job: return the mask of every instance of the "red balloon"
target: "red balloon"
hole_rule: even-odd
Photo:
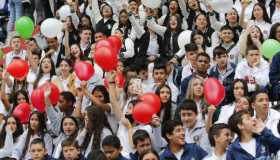
[[[31,95],[31,101],[34,107],[40,112],[45,112],[45,102],[44,93],[43,89],[39,88],[38,88],[34,90],[33,91]]]
[[[224,87],[220,82],[220,81],[215,78],[209,78],[205,81],[204,86],[204,97],[207,103],[213,105],[217,106],[218,105],[222,102],[225,96],[225,91]]]
[[[17,105],[13,112],[13,116],[14,116],[19,119],[21,123],[27,123],[29,120],[29,118],[31,114],[31,109],[28,103],[19,103],[21,104]]]
[[[155,113],[151,105],[151,104],[143,102],[140,102],[136,104],[133,108],[133,110],[132,115],[134,120],[139,123],[146,124],[150,123],[152,119],[152,117]]]
[[[112,48],[113,46],[113,45],[110,41],[106,40],[100,40],[96,43],[95,48],[96,50],[100,48],[105,47]]]
[[[113,45],[113,46],[116,51],[116,53],[120,53],[119,52],[122,47],[122,43],[121,39],[117,36],[115,35],[110,36],[107,40]]]
[[[121,73],[117,73],[117,74],[115,78],[116,83],[119,88],[123,88],[125,84],[125,78],[123,74]]]
[[[75,63],[74,69],[76,74],[79,79],[83,81],[87,81],[91,78],[95,71],[94,72],[94,68],[93,65],[85,61],[79,61]]]
[[[104,70],[107,71],[111,71],[116,69],[117,68],[118,58],[117,60],[117,55],[115,54],[114,53],[113,49],[112,49],[105,47],[100,47],[102,48],[98,48],[94,54],[94,59],[97,64]]]
[[[16,79],[19,80],[21,80],[25,78],[28,73],[29,69],[28,63],[25,61],[21,59],[15,59],[8,65],[7,70],[7,72]]]
[[[50,86],[51,92],[49,97],[52,104],[54,106],[58,103],[59,99],[60,92],[58,87],[54,84],[50,82],[47,82],[45,83],[41,86],[40,87],[41,90],[43,90],[43,93],[49,85],[49,88]]]
[[[154,111],[154,113],[158,113],[160,110],[161,104],[160,97],[157,95],[153,93],[147,93],[143,94],[140,98],[141,102],[142,101],[150,104]]]

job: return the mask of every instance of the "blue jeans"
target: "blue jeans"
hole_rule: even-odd
[[[8,32],[13,31],[14,27],[15,21],[21,17],[22,16],[22,12],[23,8],[22,5],[22,1],[20,0],[11,0],[9,1],[9,5],[10,13],[9,20],[8,24],[7,29]]]

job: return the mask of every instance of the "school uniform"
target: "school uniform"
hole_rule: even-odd
[[[186,143],[183,147],[183,153],[180,159],[177,159],[175,155],[171,151],[168,146],[165,150],[164,150],[160,156],[160,160],[191,160],[195,159],[196,160],[201,160],[205,157],[207,156],[207,152],[205,151],[200,147],[195,144],[191,143],[190,144]]]
[[[240,137],[239,137],[228,147],[226,159],[229,160],[247,160],[266,159],[272,159],[274,153],[275,155],[280,148],[280,139],[275,137],[269,129],[265,128],[261,133],[260,135],[256,135],[253,139],[255,139],[255,150],[255,155],[252,155],[242,147],[242,145],[240,141]],[[254,147],[254,146],[250,146],[253,147]]]

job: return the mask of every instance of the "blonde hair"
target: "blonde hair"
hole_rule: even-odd
[[[194,90],[194,84],[195,80],[199,80],[203,83],[202,84],[204,83],[204,79],[200,77],[196,76],[195,76],[193,77],[192,77],[188,84],[188,87],[186,93],[186,99],[189,99],[194,100],[195,99]]]

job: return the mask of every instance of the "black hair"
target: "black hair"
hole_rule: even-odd
[[[91,137],[93,136],[93,140],[91,146],[93,150],[96,149],[100,149],[101,140],[101,136],[104,128],[106,128],[108,129],[113,133],[109,123],[106,115],[105,114],[105,113],[101,107],[99,107],[91,106],[87,108],[86,112],[88,119],[88,125],[85,127],[87,132],[84,140],[81,146],[81,147],[84,151],[89,145]]]
[[[42,51],[38,48],[32,50],[32,55],[34,55],[38,56],[39,60],[41,59],[41,55]]]
[[[185,48],[185,52],[196,51],[198,50],[198,46],[194,43],[189,43],[185,45],[184,48]]]
[[[163,104],[161,101],[161,105],[160,109],[163,110],[164,108],[164,114],[162,118],[162,123],[166,122],[166,121],[171,119],[172,118],[171,116],[172,102],[172,98],[171,100],[172,96],[171,89],[168,85],[164,84],[165,85],[161,85],[158,87],[157,88],[155,92],[156,95],[160,96],[160,93],[161,89],[165,87],[169,89],[170,93],[170,96],[167,102],[168,103]],[[161,112],[157,113],[160,115],[161,115]]]
[[[71,102],[72,105],[74,105],[76,101],[76,100],[75,96],[70,92],[68,91],[64,91],[59,94],[68,102]]]
[[[121,144],[119,138],[117,136],[113,135],[108,135],[110,136],[106,136],[103,140],[102,143],[102,147],[107,146],[113,146],[111,147],[119,149],[121,148]]]
[[[253,8],[252,13],[251,19],[254,20],[255,20],[254,14],[253,13],[256,6],[260,6],[258,7],[262,8],[263,12],[263,20],[268,23],[271,23],[270,19],[266,10],[266,8],[264,4],[260,3],[256,3]]]
[[[230,30],[231,31],[233,35],[232,40],[236,43],[238,41],[239,37],[238,38],[237,34],[233,28],[228,25],[225,25],[221,27],[220,32],[224,31],[225,30]]]
[[[29,97],[27,91],[23,89],[19,90],[15,93],[13,104],[14,102],[14,106],[17,106],[18,105],[17,98],[21,93],[25,98],[27,104],[28,103],[29,105],[30,100],[29,102]]]
[[[210,128],[208,136],[211,146],[215,147],[215,141],[214,137],[217,136],[219,136],[221,132],[221,130],[225,129],[229,129],[229,126],[227,124],[221,123],[217,123],[219,124],[215,124]]]
[[[66,138],[68,139],[63,140],[61,144],[62,148],[70,146],[74,146],[75,148],[80,149],[80,147],[78,143],[75,139],[71,138]]]
[[[246,55],[248,55],[248,52],[254,50],[258,50],[259,52],[259,48],[255,45],[251,44],[253,45],[248,45],[246,49]]]
[[[92,153],[91,151],[87,157],[88,160],[108,160],[105,154],[100,150],[93,150]]]
[[[163,69],[166,73],[166,62],[162,59],[157,59],[155,63],[154,64],[153,73],[156,69],[157,70]]]
[[[266,91],[262,90],[258,90],[254,92],[253,93],[251,96],[251,102],[255,102],[257,98],[258,95],[260,94],[264,94],[268,95],[268,93]]]
[[[144,159],[145,155],[150,154],[152,154],[157,157],[157,160],[160,160],[160,158],[158,154],[155,150],[151,149],[153,150],[148,150],[144,152],[144,153],[139,156],[139,160],[144,160],[143,157]]]
[[[147,131],[139,129],[140,130],[136,130],[132,136],[132,140],[134,145],[136,146],[137,145],[139,141],[143,141],[148,138],[151,142],[151,139]]]
[[[196,59],[198,59],[200,56],[205,57],[207,58],[210,63],[210,59],[211,59],[209,55],[204,52],[202,53],[200,53],[198,54]]]
[[[169,142],[169,140],[167,136],[167,134],[173,134],[174,129],[178,126],[183,126],[182,122],[180,121],[172,120],[171,120],[167,121],[167,122],[163,124],[162,131],[162,137],[165,138],[166,141]]]
[[[234,79],[232,83],[230,89],[229,101],[227,102],[231,103],[235,101],[234,92],[234,88],[235,84],[239,82],[242,83],[244,90],[244,96],[248,96],[249,93],[248,88],[247,82],[243,79]]]
[[[17,127],[15,132],[13,134],[13,141],[17,141],[17,140],[19,137],[23,132],[23,127],[18,118],[17,118],[13,116],[9,116],[5,118],[5,123],[2,128],[3,128],[1,132],[0,133],[0,149],[4,147],[5,143],[6,133],[7,135],[6,130],[7,122],[9,118],[14,118],[16,122],[16,127]]]
[[[222,46],[218,46],[216,47],[215,47],[213,51],[213,55],[214,59],[222,55],[228,55],[228,54],[227,50],[223,47]]]
[[[35,145],[33,144],[38,144],[42,145],[43,148],[45,148],[45,143],[43,139],[41,138],[36,138],[32,140],[30,144],[30,146]]]
[[[33,88],[36,89],[38,86],[38,84],[40,80],[43,76],[44,72],[43,74],[42,66],[42,62],[45,60],[43,59],[49,59],[51,64],[50,78],[52,78],[52,76],[56,75],[55,68],[56,68],[54,63],[50,55],[45,55],[47,56],[43,57],[39,65],[39,72],[35,81],[34,82]]]
[[[280,27],[280,23],[278,22],[274,24],[273,24],[270,30],[269,39],[273,39],[277,40],[276,36],[277,32],[277,28]]]
[[[65,119],[70,119],[74,122],[76,126],[76,131],[72,134],[74,135],[70,135],[71,138],[75,138],[78,133],[79,129],[79,124],[76,118],[72,116],[66,115],[62,118],[60,128],[60,130],[64,135],[65,133],[63,129],[63,123]]]
[[[46,118],[45,114],[37,111],[33,112],[30,116],[29,121],[27,134],[24,146],[23,147],[23,151],[21,157],[22,158],[24,157],[28,149],[31,138],[34,134],[35,134],[33,129],[31,127],[31,123],[30,125],[31,118],[33,115],[37,115],[39,123],[38,126],[38,131],[37,135],[38,134],[40,138],[44,139],[45,134],[47,131],[46,122]]]
[[[102,103],[110,103],[110,101],[109,94],[105,86],[103,85],[99,85],[95,86],[95,87],[92,92],[92,94],[96,91],[98,91],[102,93],[104,97],[104,102]]]
[[[203,42],[202,47],[204,51],[206,48],[206,46],[207,40],[205,36],[201,31],[197,30],[193,31],[192,30],[191,37],[191,43],[195,44],[195,39],[193,38],[197,35],[201,35],[203,38]]]
[[[248,114],[248,115],[252,115],[251,112],[250,112],[247,110],[242,110],[240,111],[235,113],[229,118],[228,125],[231,130],[231,131],[235,132],[239,137],[241,134],[241,132],[238,126],[238,125],[242,123],[242,116]]]
[[[73,65],[74,67],[72,60],[67,58],[62,58],[59,64],[59,66],[62,62],[66,62],[70,67],[70,74],[73,70]]]
[[[179,107],[179,113],[183,110],[188,110],[192,111],[196,114],[198,114],[198,109],[196,108],[198,108],[195,102],[194,101],[194,100],[189,99],[185,99],[179,104],[178,109]]]

